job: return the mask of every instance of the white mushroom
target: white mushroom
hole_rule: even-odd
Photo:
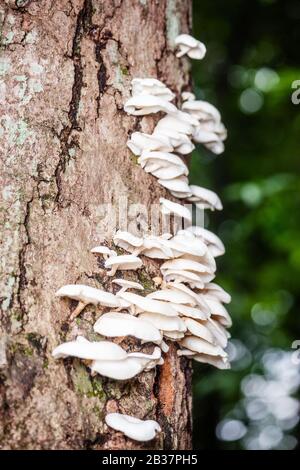
[[[165,152],[154,152],[144,151],[140,157],[139,156],[138,162],[146,172],[153,174],[155,177],[163,179],[172,179],[178,177],[182,175],[188,175],[188,168],[184,162],[182,161],[180,157],[174,154]]]
[[[172,179],[166,180],[168,179],[158,179],[158,181],[161,185],[169,190],[174,197],[182,198],[186,198],[191,197],[192,193],[188,184],[188,180],[186,176],[179,176],[179,177]]]
[[[141,259],[136,256],[132,255],[123,255],[119,256],[115,256],[111,257],[105,261],[105,268],[111,268],[111,269],[108,273],[109,276],[113,276],[116,272],[118,270],[135,270],[141,268],[143,264]]]
[[[203,130],[200,126],[195,129],[195,130],[192,137],[194,142],[202,144],[212,152],[217,155],[219,155],[224,152],[225,148],[223,141],[221,141],[225,139],[222,139],[217,131],[216,132],[208,131],[204,129]]]
[[[147,371],[161,363],[161,349],[156,347],[152,355],[140,353],[128,353],[126,358],[123,360],[117,360],[113,361],[109,360],[99,360],[93,361],[89,367],[93,373],[98,373],[103,376],[116,380],[130,380],[144,370]]]
[[[171,316],[177,316],[176,311],[166,302],[151,299],[147,297],[143,297],[133,293],[126,292],[118,294],[117,295],[130,304],[129,308],[134,315],[141,312],[147,312],[158,313],[162,315]]]
[[[154,133],[158,132],[163,135],[168,135],[167,131],[170,130],[183,134],[190,136],[192,136],[195,129],[199,124],[197,119],[192,117],[187,113],[177,110],[176,115],[168,115],[162,118],[157,124],[154,130]]]
[[[113,250],[112,250],[105,246],[103,245],[99,245],[101,246],[97,246],[92,249],[91,248],[91,253],[98,255],[98,254],[103,255],[104,259],[106,259],[111,256],[115,256],[118,254]]]
[[[186,285],[179,282],[168,282],[170,283],[166,283],[165,287],[172,290],[186,293],[189,296],[190,300],[188,304],[189,305],[193,306],[197,306],[198,305],[201,311],[208,316],[210,315],[210,309],[209,307],[203,298],[204,297],[197,294],[197,293],[192,290],[187,286]]]
[[[66,342],[61,344],[54,349],[51,355],[56,359],[64,358],[69,356],[76,357],[81,359],[90,360],[106,360],[110,361],[119,360],[123,360],[127,358],[127,353],[121,347],[114,343],[106,341],[91,342],[84,338],[79,335],[75,341]]]
[[[130,289],[144,290],[144,287],[139,283],[132,281],[131,281],[124,279],[114,279],[113,278],[112,283],[116,284],[121,287],[120,291],[118,292],[124,292]]]
[[[154,151],[171,152],[175,149],[173,147],[168,136],[157,133],[151,135],[139,132],[135,132],[131,134],[130,138],[127,142],[127,145],[132,152],[137,156],[141,155],[143,151]]]
[[[223,255],[225,253],[225,249],[224,245],[218,236],[206,229],[202,227],[197,226],[192,226],[187,228],[187,230],[192,232],[195,236],[198,240],[199,239],[205,243],[213,256],[216,257]]]
[[[209,297],[219,301],[220,302],[227,304],[231,302],[231,296],[220,286],[214,283],[209,283],[205,285],[205,294],[206,298]]]
[[[227,357],[227,353],[219,346],[210,343],[202,339],[195,336],[186,336],[180,341],[180,345],[197,353],[204,354],[206,354],[210,356],[216,356]]]
[[[214,277],[212,269],[208,265],[182,257],[176,259],[168,260],[161,265],[161,271],[164,276],[168,274],[169,272],[174,271],[182,271],[182,274],[187,273],[194,273],[198,275],[202,275],[206,278],[211,277],[211,279]],[[209,282],[211,281],[206,281]]]
[[[132,336],[145,342],[151,342],[160,344],[162,340],[162,336],[158,329],[156,328],[150,323],[138,317],[135,317],[129,314],[121,312],[110,312],[101,316],[94,325],[94,331],[104,336],[113,337]]]
[[[230,369],[230,364],[227,358],[222,357],[218,356],[212,356],[204,354],[195,354],[197,355],[193,355],[193,359],[198,362],[212,365],[217,368],[222,370],[223,369]]]
[[[191,222],[192,220],[192,215],[190,210],[186,207],[180,204],[176,203],[164,198],[160,198],[161,210],[162,214],[174,214],[174,215],[185,219]]]
[[[143,245],[143,238],[135,236],[128,232],[122,231],[118,230],[120,231],[117,231],[113,238],[115,245],[116,245],[121,248],[132,253],[134,250],[136,254],[138,254]]]
[[[205,101],[199,100],[186,100],[182,105],[182,110],[187,113],[188,113],[194,117],[202,124],[204,124],[204,129],[207,130],[214,131],[215,125],[221,123],[221,116],[219,112],[216,107],[209,103]]]
[[[212,210],[222,210],[222,204],[217,194],[212,191],[205,188],[194,185],[189,186],[189,191],[191,192],[191,196],[187,198],[190,201],[195,203],[197,207],[203,209],[207,208]]]
[[[226,330],[222,325],[212,318],[209,318],[205,324],[205,325],[209,330],[215,338],[215,342],[221,346],[222,348],[226,348],[228,343],[228,337],[230,337],[229,333]]]
[[[167,88],[165,84],[158,80],[154,78],[134,78],[132,81],[132,96],[140,95],[142,94],[147,95],[151,95],[159,97],[164,100],[171,101],[175,96],[173,92],[168,88]]]
[[[221,325],[222,325],[226,327],[231,327],[232,326],[232,322],[231,318],[229,314],[225,308],[219,301],[213,300],[210,296],[206,296],[204,295],[205,300],[209,307],[211,311],[211,316],[212,316],[214,320],[216,316],[218,321]]]
[[[179,49],[175,56],[179,57],[179,58],[186,54],[191,58],[199,60],[203,59],[206,53],[206,48],[204,44],[197,40],[193,37],[187,34],[181,34],[175,38],[175,44]]]
[[[187,327],[188,332],[192,335],[200,338],[208,342],[209,343],[213,344],[215,343],[215,339],[213,335],[210,331],[206,326],[206,325],[195,320],[191,318],[184,318],[184,321]]]
[[[162,332],[172,332],[177,331],[182,333],[186,332],[187,328],[183,320],[177,316],[175,317],[166,316],[161,314],[150,312],[144,312],[139,314],[139,318],[149,322]]]
[[[114,294],[98,289],[89,286],[77,284],[73,284],[69,285],[66,285],[61,288],[54,294],[58,297],[66,297],[70,298],[79,302],[76,309],[71,313],[70,319],[73,320],[84,309],[86,305],[90,304],[97,305],[99,304],[106,307],[118,308],[127,305],[122,302]]]
[[[105,416],[105,421],[108,426],[118,431],[120,431],[128,437],[134,440],[142,442],[146,442],[152,440],[161,429],[159,425],[156,421],[152,420],[146,420],[144,421],[134,417],[118,413],[110,413]]]
[[[185,91],[181,93],[181,97],[183,101],[194,101],[196,99],[195,94],[187,91]]]
[[[128,99],[124,106],[124,109],[126,113],[137,116],[146,115],[153,113],[161,112],[170,113],[176,113],[177,109],[175,105],[157,96],[141,94],[142,95],[136,95]]]

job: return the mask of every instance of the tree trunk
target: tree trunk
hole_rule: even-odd
[[[166,83],[177,95],[188,83],[189,77],[187,61],[176,59],[173,49],[174,37],[181,32],[188,32],[190,25],[190,1],[180,0],[2,0],[0,12],[2,25],[0,67],[0,116],[2,209],[1,214],[1,270],[4,275],[1,281],[1,304],[0,373],[1,407],[0,443],[2,449],[135,449],[139,448],[188,449],[191,444],[191,371],[188,361],[177,358],[175,347],[171,347],[163,365],[126,383],[116,382],[99,376],[91,377],[87,368],[77,360],[55,361],[51,355],[53,348],[63,341],[73,339],[80,333],[92,338],[92,326],[100,311],[89,306],[74,323],[67,321],[74,305],[54,298],[55,291],[65,283],[82,283],[111,290],[111,283],[89,250],[103,239],[103,223],[108,242],[112,235],[112,212],[103,221],[101,212],[103,203],[120,204],[120,197],[127,198],[128,204],[144,202],[148,207],[166,193],[152,176],[145,173],[136,163],[126,145],[128,134],[134,130],[152,131],[156,117],[135,118],[124,114],[123,105],[130,93],[130,82],[133,77],[156,77]],[[117,411],[143,418],[157,419],[164,431],[148,445],[139,444],[108,428],[104,422],[105,413]],[[147,286],[158,269],[157,263],[147,261],[137,277]]]

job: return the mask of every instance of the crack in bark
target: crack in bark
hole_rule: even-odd
[[[27,272],[25,263],[26,259],[26,253],[27,249],[31,242],[29,230],[30,206],[33,201],[34,197],[32,196],[30,200],[26,202],[26,207],[23,225],[25,229],[26,240],[23,244],[21,249],[19,252],[19,257],[18,261],[19,267],[19,274],[18,276],[19,280],[17,292],[16,294],[18,303],[19,304],[22,320],[26,315],[26,307],[25,303],[22,298],[22,291],[26,289],[28,283],[27,278]]]
[[[61,205],[62,175],[65,172],[66,166],[70,158],[69,151],[72,146],[78,146],[75,138],[70,140],[73,130],[81,131],[78,121],[78,115],[82,89],[84,85],[83,80],[83,71],[84,67],[82,62],[81,51],[81,43],[84,36],[89,30],[91,28],[93,7],[92,4],[92,0],[84,0],[83,6],[78,14],[72,46],[72,52],[70,58],[73,62],[74,68],[74,79],[72,89],[72,95],[69,107],[68,116],[70,124],[64,127],[60,133],[59,138],[61,146],[61,151],[58,163],[55,170],[55,176],[57,188],[57,192],[56,201],[59,206]]]

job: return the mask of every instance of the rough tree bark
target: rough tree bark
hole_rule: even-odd
[[[51,356],[52,349],[61,341],[73,339],[79,332],[93,338],[92,325],[99,312],[94,308],[88,307],[72,325],[67,321],[72,305],[54,298],[55,290],[67,283],[81,283],[112,290],[111,284],[89,249],[100,241],[98,231],[101,204],[118,201],[121,195],[127,196],[129,202],[157,203],[160,196],[166,194],[152,176],[146,174],[136,163],[126,146],[127,134],[133,130],[152,131],[156,118],[150,117],[138,119],[126,115],[121,107],[130,94],[130,82],[133,77],[158,77],[178,94],[190,82],[187,61],[176,59],[172,48],[174,37],[180,32],[188,32],[190,25],[190,1],[184,0],[1,0],[0,96],[1,184],[2,200],[1,221],[1,315],[0,360],[1,417],[0,440],[2,449],[122,449],[147,448],[190,449],[191,429],[190,367],[185,359],[178,359],[172,346],[164,365],[129,382],[119,383],[97,376],[92,378],[83,364],[76,360],[54,361]],[[106,413],[117,410],[143,418],[158,419],[164,432],[153,442],[144,447],[107,428],[103,419]],[[147,288],[158,268],[152,261],[137,275]]]

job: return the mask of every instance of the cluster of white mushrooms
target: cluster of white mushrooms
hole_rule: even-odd
[[[162,353],[168,353],[167,341],[175,341],[179,346],[177,355],[190,357],[199,362],[213,365],[223,370],[230,366],[225,350],[229,335],[226,329],[231,326],[231,319],[223,304],[230,302],[230,296],[219,286],[213,282],[216,269],[215,257],[224,254],[224,246],[218,237],[204,228],[193,226],[190,210],[180,204],[161,197],[160,201],[162,214],[172,214],[187,220],[191,226],[174,234],[165,233],[159,236],[146,234],[140,238],[127,232],[118,231],[113,238],[114,245],[130,254],[120,254],[106,246],[97,246],[91,250],[94,255],[103,257],[107,274],[112,277],[119,271],[140,269],[144,265],[140,256],[161,260],[160,276],[153,279],[157,290],[147,295],[141,295],[144,288],[140,283],[124,279],[115,279],[111,281],[121,289],[115,294],[84,285],[65,285],[55,294],[59,297],[65,297],[78,301],[78,305],[71,315],[71,321],[90,303],[110,310],[101,315],[94,325],[94,331],[107,339],[100,341],[90,341],[80,336],[55,348],[52,355],[57,359],[72,356],[82,359],[91,372],[116,380],[129,380],[144,371],[148,371],[164,363]],[[196,100],[194,94],[187,92],[182,93],[182,106],[180,110],[171,102],[175,97],[174,93],[161,82],[153,78],[134,78],[132,82],[132,95],[125,104],[124,109],[129,115],[142,116],[154,113],[166,113],[156,125],[151,135],[140,132],[132,133],[127,145],[138,158],[138,162],[144,170],[157,178],[159,183],[170,191],[173,196],[193,203],[202,209],[220,210],[223,206],[217,195],[208,189],[189,185],[188,176],[189,170],[182,157],[194,150],[194,142],[201,143],[217,155],[223,151],[226,132],[219,113],[215,107],[204,101]],[[105,419],[107,425],[138,441],[152,440],[161,429],[158,423],[152,420],[143,421],[133,417],[117,413],[109,413]],[[187,54],[191,58],[202,59],[206,51],[205,46],[191,36],[183,34],[176,38],[177,57]],[[139,340],[140,344],[150,343],[154,345],[152,353],[128,352],[110,339],[132,337]]]

